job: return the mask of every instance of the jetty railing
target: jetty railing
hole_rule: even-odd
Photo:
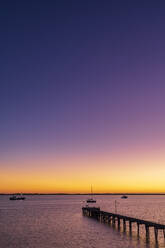
[[[136,218],[126,216],[115,213],[105,212],[106,211],[101,211],[100,208],[94,207],[83,207],[82,210],[84,215],[98,220],[98,221],[111,224],[111,222],[114,227],[116,224],[116,222],[119,230],[121,226],[121,221],[123,224],[123,230],[125,233],[126,229],[126,222],[130,223],[129,224],[129,232],[132,233],[132,223],[136,223],[137,225],[137,234],[139,238],[140,230],[140,225],[144,225],[145,226],[146,234],[146,240],[148,243],[150,234],[150,228],[152,227],[154,228],[155,240],[157,244],[158,242],[158,232],[159,230],[163,230],[163,234],[165,239],[165,225],[163,224],[161,224]]]

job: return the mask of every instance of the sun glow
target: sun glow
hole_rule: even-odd
[[[71,157],[47,158],[40,160],[19,161],[21,166],[14,166],[19,163],[17,161],[13,162],[7,161],[0,174],[1,188],[1,193],[26,192],[36,193],[34,192],[43,193],[86,193],[90,192],[90,185],[93,184],[94,192],[99,193],[118,193],[122,192],[135,193],[165,193],[165,186],[164,177],[165,171],[163,155],[155,156],[143,155],[138,159],[134,156],[130,157],[123,154],[111,156],[104,154],[104,156],[78,157]]]

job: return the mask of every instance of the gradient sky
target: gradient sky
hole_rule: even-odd
[[[165,1],[90,0],[20,1],[5,0],[1,2],[0,15],[1,36],[0,57],[0,192],[42,192],[46,193],[61,192],[73,193],[80,192],[89,192],[91,183],[95,192],[152,192],[165,193],[165,37]]]

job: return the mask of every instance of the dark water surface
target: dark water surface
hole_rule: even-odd
[[[83,216],[81,209],[87,196],[27,196],[26,201],[9,201],[9,196],[0,196],[0,248],[145,248],[143,247],[152,248],[158,247],[163,248],[165,245],[162,231],[159,232],[159,246],[155,246],[153,231],[151,230],[150,244],[146,244],[145,239],[145,233],[142,226],[139,240],[136,235],[137,231],[136,226],[133,225],[133,233],[131,237],[128,232],[123,234],[122,227],[120,231],[115,228],[88,218]],[[141,218],[165,224],[165,196],[129,196],[128,199],[121,199],[120,196],[96,196],[97,203],[101,208],[102,210],[114,212],[115,210],[115,199],[117,202],[117,213],[124,214],[133,217]]]

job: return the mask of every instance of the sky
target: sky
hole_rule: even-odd
[[[103,193],[117,193],[121,192],[138,193],[165,193],[165,44],[165,1],[117,0],[74,0],[36,1],[6,0],[1,2],[0,15],[0,28],[1,32],[0,51],[0,193],[24,192],[59,193],[88,193],[92,183],[94,192]]]

